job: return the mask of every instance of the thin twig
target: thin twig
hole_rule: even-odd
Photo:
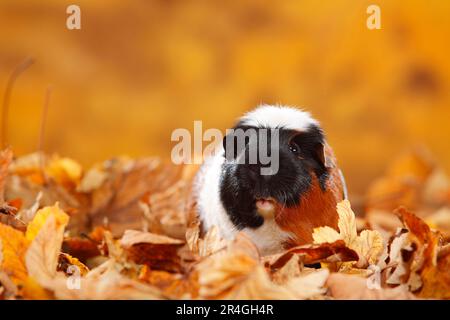
[[[22,73],[35,62],[32,58],[26,58],[23,62],[16,66],[8,79],[3,99],[2,110],[2,128],[1,130],[2,134],[1,143],[3,150],[7,145],[8,141],[7,136],[7,129],[9,112],[9,108],[12,89],[17,78]]]
[[[44,160],[45,160],[43,147],[47,117],[50,101],[52,90],[52,86],[48,85],[45,95],[40,122],[39,139],[38,137],[37,151],[39,156],[40,166],[41,173],[44,180],[44,185],[47,185],[48,181],[47,176],[45,172],[45,165]]]
[[[38,139],[37,150],[39,153],[43,152],[43,146],[45,131],[46,124],[48,111],[52,90],[52,86],[50,85],[49,85],[46,90],[44,102],[42,110],[40,125],[39,137]]]

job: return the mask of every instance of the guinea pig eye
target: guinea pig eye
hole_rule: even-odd
[[[289,149],[292,153],[297,154],[298,154],[300,150],[299,149],[298,145],[296,143],[292,142],[289,145]]]

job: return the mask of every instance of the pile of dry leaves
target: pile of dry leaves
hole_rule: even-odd
[[[313,234],[314,243],[271,256],[261,256],[253,243],[242,233],[232,243],[221,239],[215,228],[203,235],[190,196],[190,183],[197,168],[190,166],[175,166],[153,158],[141,159],[116,158],[97,165],[86,171],[74,160],[42,154],[34,154],[14,159],[11,151],[7,148],[0,155],[0,299],[296,299],[391,299],[450,298],[450,185],[444,173],[422,153],[412,153],[398,159],[383,177],[374,183],[366,199],[367,208],[365,218],[355,217],[348,200],[338,204],[339,232],[328,227],[316,228]],[[398,205],[405,205],[414,210],[415,214]]]

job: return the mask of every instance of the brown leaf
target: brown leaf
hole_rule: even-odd
[[[105,161],[100,169],[106,174],[106,179],[102,179],[102,182],[99,187],[91,191],[90,195],[91,199],[91,206],[88,214],[90,222],[96,225],[102,225],[106,217],[109,225],[114,236],[119,236],[127,229],[138,229],[142,226],[142,221],[144,217],[139,203],[146,196],[153,195],[166,190],[180,179],[184,167],[171,164],[162,163],[159,159],[152,158],[132,160],[123,158],[117,158],[109,161]],[[178,203],[180,199],[176,203],[172,200],[168,205],[174,207]],[[159,198],[151,202],[158,202]]]
[[[416,291],[420,297],[429,298],[450,298],[450,278],[448,270],[450,258],[446,249],[439,256],[441,239],[440,235],[432,231],[426,223],[415,215],[403,207],[400,207],[396,213],[409,231],[408,235],[410,240],[415,246],[413,253],[410,269],[410,274],[408,282],[412,288],[411,290]]]
[[[79,259],[84,263],[90,258],[98,256],[102,254],[106,255],[108,254],[106,246],[104,242],[104,234],[107,230],[99,225],[93,229],[89,234],[82,237],[67,237],[63,242],[62,251],[67,253],[70,255]]]
[[[178,250],[184,245],[183,241],[160,235],[151,234],[151,233],[132,230],[127,230],[122,238],[120,242],[122,246],[126,251],[128,259],[138,264],[144,264],[154,269],[176,272],[181,272],[182,270],[181,259],[178,254]]]
[[[144,265],[140,272],[139,276],[139,280],[143,281],[162,290],[165,296],[175,299],[190,299],[198,297],[198,287],[193,279],[182,274],[169,272],[160,270],[152,270],[146,265]]]
[[[290,249],[278,257],[274,262],[270,264],[270,269],[275,270],[281,268],[289,261],[293,254],[302,255],[302,260],[304,264],[313,264],[321,262],[336,262],[357,261],[358,257],[357,253],[346,246],[343,240],[338,240],[332,243],[325,243],[318,245],[311,245],[296,247]]]
[[[148,243],[146,244],[161,245],[181,245],[185,243],[181,240],[175,239],[162,235],[153,234],[148,232],[144,232],[135,230],[126,230],[120,242],[123,247],[128,248],[134,245],[139,244],[143,244]]]
[[[104,265],[90,271],[87,276],[74,279],[67,278],[60,274],[48,283],[47,288],[53,292],[57,299],[99,300],[128,299],[162,299],[165,297],[158,288],[128,278],[120,273],[114,266],[110,260]]]

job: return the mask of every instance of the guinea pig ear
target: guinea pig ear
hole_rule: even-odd
[[[315,152],[316,160],[320,163],[326,168],[332,168],[336,165],[335,164],[332,158],[328,155],[326,149],[329,147],[322,143],[317,143],[315,147]]]

